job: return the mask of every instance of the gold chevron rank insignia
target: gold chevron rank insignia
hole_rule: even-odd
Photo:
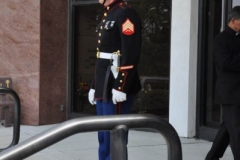
[[[134,32],[134,25],[128,18],[122,25],[122,33],[126,35],[132,35]]]

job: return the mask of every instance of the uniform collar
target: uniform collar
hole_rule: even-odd
[[[116,0],[114,1],[110,4],[109,5],[104,7],[105,12],[109,11],[110,10],[121,2],[123,2],[123,0]]]
[[[240,36],[240,34],[228,26],[227,27],[226,29],[231,35]]]

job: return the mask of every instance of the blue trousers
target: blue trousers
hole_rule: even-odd
[[[102,115],[113,115],[117,113],[118,114],[126,114],[130,113],[132,104],[133,104],[134,100],[134,97],[135,99],[136,95],[129,95],[128,97],[127,95],[127,100],[116,105],[114,105],[111,99],[106,102],[105,102],[101,100],[97,100],[96,103],[97,115],[101,116]],[[101,131],[99,132],[98,132],[99,150],[98,149],[99,160],[110,160],[110,131]]]

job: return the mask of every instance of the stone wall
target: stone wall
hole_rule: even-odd
[[[0,55],[0,77],[11,77],[13,82],[12,87],[18,94],[20,98],[21,102],[21,120],[22,124],[26,124],[30,123],[35,125],[38,124],[39,118],[39,71],[40,45],[39,47],[40,39],[40,1],[32,0],[2,0],[0,7]]]
[[[12,77],[12,87],[19,95],[21,103],[21,123],[24,124],[35,125],[57,123],[66,120],[66,115],[65,111],[60,111],[60,105],[66,106],[66,83],[67,53],[67,0],[1,0],[0,11],[0,62],[0,77]]]
[[[68,0],[41,0],[41,38],[40,49],[41,47],[40,60],[40,124],[46,124],[60,122],[65,120],[66,114],[66,92],[67,64],[67,14]],[[65,107],[64,111],[59,110],[61,105]]]

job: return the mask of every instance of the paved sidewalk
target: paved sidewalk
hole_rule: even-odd
[[[81,133],[74,135],[59,142],[29,157],[25,160],[97,160],[97,151],[98,147],[97,136],[97,132],[90,132],[88,133]],[[160,134],[155,132],[149,131],[130,130],[129,135],[129,139],[128,150],[129,160],[167,160],[167,149],[166,142]],[[207,152],[210,148],[212,143],[207,141],[201,140],[197,140],[193,138],[180,138],[182,146],[183,160],[203,160]],[[25,140],[50,128],[56,125],[32,126],[21,125],[20,138],[20,142]],[[0,124],[0,148],[7,147],[10,143],[12,139],[13,127],[4,128]],[[234,160],[229,146],[222,160]]]

